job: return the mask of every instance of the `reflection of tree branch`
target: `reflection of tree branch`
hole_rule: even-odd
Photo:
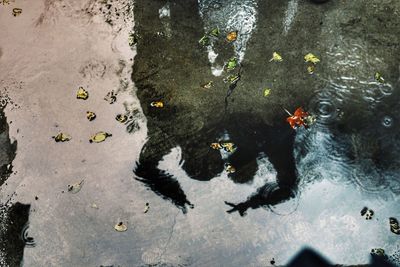
[[[171,200],[177,207],[181,209],[183,213],[187,213],[186,204],[193,208],[193,206],[188,200],[178,181],[171,175],[157,168],[157,163],[147,162],[139,163],[134,172],[138,176],[136,180],[140,181],[147,185],[152,191],[166,199]]]

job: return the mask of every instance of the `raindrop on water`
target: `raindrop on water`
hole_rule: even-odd
[[[389,116],[384,116],[381,122],[384,127],[389,128],[393,125],[393,119]]]

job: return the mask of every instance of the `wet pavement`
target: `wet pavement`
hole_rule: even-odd
[[[1,164],[3,173],[11,161],[13,166],[1,188],[1,197],[3,215],[17,222],[14,226],[5,219],[1,228],[2,260],[15,267],[22,258],[25,266],[269,266],[273,258],[276,265],[285,265],[303,246],[313,247],[332,262],[347,265],[368,263],[372,249],[382,248],[395,264],[399,264],[399,236],[390,230],[389,217],[400,219],[399,198],[400,190],[399,163],[399,67],[400,5],[396,0],[336,1],[320,4],[297,0],[246,1],[200,0],[175,1],[161,0],[136,0],[133,6],[134,26],[132,35],[131,13],[122,14],[131,3],[76,1],[70,3],[46,1],[28,11],[28,3],[16,0],[23,12],[15,18],[9,13],[0,23],[7,23],[9,19],[22,19],[14,25],[18,31],[30,24],[27,39],[41,43],[28,47],[12,29],[6,30],[7,42],[0,41],[0,63],[15,62],[15,68],[1,68],[2,99],[15,101],[16,106],[7,105],[3,119]],[[301,106],[317,118],[308,129],[303,127],[293,130],[286,121],[288,113]],[[60,132],[71,134],[71,141],[56,143],[51,137]],[[88,100],[75,99],[80,85],[89,92]],[[212,149],[211,143],[234,143],[233,149]],[[320,61],[315,63],[305,62],[304,55],[313,53]],[[86,111],[96,112],[96,118],[89,122]],[[275,51],[283,60],[271,60]],[[136,45],[132,51],[127,43]],[[63,36],[73,36],[68,42]]]

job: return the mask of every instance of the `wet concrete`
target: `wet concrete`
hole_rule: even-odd
[[[273,257],[277,266],[285,265],[304,245],[318,250],[332,262],[347,264],[368,263],[372,248],[383,248],[394,262],[399,262],[398,236],[389,231],[388,217],[399,217],[398,135],[398,24],[399,4],[395,1],[332,1],[317,6],[308,1],[255,1],[177,1],[135,1],[135,30],[138,54],[127,45],[130,24],[119,16],[126,7],[123,2],[76,1],[54,1],[20,2],[24,16],[13,18],[9,8],[0,10],[1,30],[7,41],[1,40],[1,78],[10,89],[11,98],[21,105],[18,109],[6,108],[11,139],[18,139],[18,149],[13,164],[15,173],[1,189],[3,201],[9,192],[13,193],[13,202],[30,203],[29,232],[26,224],[28,205],[16,209],[20,222],[14,227],[6,223],[7,237],[18,249],[6,251],[11,265],[22,261],[29,266],[270,266]],[[292,130],[285,121],[287,115],[283,108],[292,111],[300,105],[317,116],[317,123],[308,129]],[[222,33],[211,49],[199,46],[198,39],[218,24]],[[232,155],[209,149],[210,143],[228,139],[238,146]],[[114,135],[101,144],[90,144],[87,139],[96,129],[109,131]],[[303,56],[311,51],[321,59],[313,75],[308,75]],[[216,76],[225,62],[234,55],[241,58],[241,68]],[[115,121],[116,114],[128,111],[138,117],[130,126]],[[69,142],[60,144],[49,138],[59,130],[68,131],[74,138]],[[90,98],[85,102],[75,100],[75,93],[79,84],[88,87]],[[86,182],[79,193],[66,193],[67,185],[84,178]],[[240,32],[238,42],[226,43],[224,35],[238,26]],[[110,106],[103,98],[112,88],[118,92],[117,102]],[[227,75],[240,73],[241,78],[233,87],[222,81]],[[364,206],[375,211],[373,218],[367,221],[360,213]],[[116,232],[113,225],[122,220],[129,227],[125,233]],[[278,51],[284,58],[283,62],[269,62],[273,51]],[[89,108],[99,116],[89,123],[84,116]],[[162,100],[166,106],[162,109],[151,108],[150,101]],[[232,174],[224,172],[224,164],[229,162],[238,170]],[[380,71],[385,79],[383,85],[374,80],[375,71]],[[135,98],[136,90],[129,82],[133,62],[133,76],[140,102]],[[213,80],[215,86],[207,90],[200,85]],[[265,87],[271,88],[271,95],[263,97]],[[240,21],[232,20],[220,14],[230,14]],[[148,202],[150,209],[143,213]]]
[[[22,263],[25,241],[21,236],[22,233],[25,226],[28,222],[29,216],[30,205],[25,205],[18,202],[14,204],[8,201],[5,203],[0,203],[0,216],[2,223],[0,227],[0,265],[5,266],[18,266]],[[11,141],[9,135],[9,127],[2,107],[0,110],[0,145],[1,149],[0,154],[0,186],[7,182],[7,180],[13,172],[12,165],[12,161],[14,160],[17,147],[17,141]]]

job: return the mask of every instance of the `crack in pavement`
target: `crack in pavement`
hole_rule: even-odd
[[[174,229],[176,225],[176,219],[180,212],[179,210],[175,215],[174,217],[173,224],[172,224],[168,239],[160,255],[159,256],[158,262],[161,263],[161,260],[165,253],[166,253],[167,249],[168,246],[170,242],[174,232]]]

